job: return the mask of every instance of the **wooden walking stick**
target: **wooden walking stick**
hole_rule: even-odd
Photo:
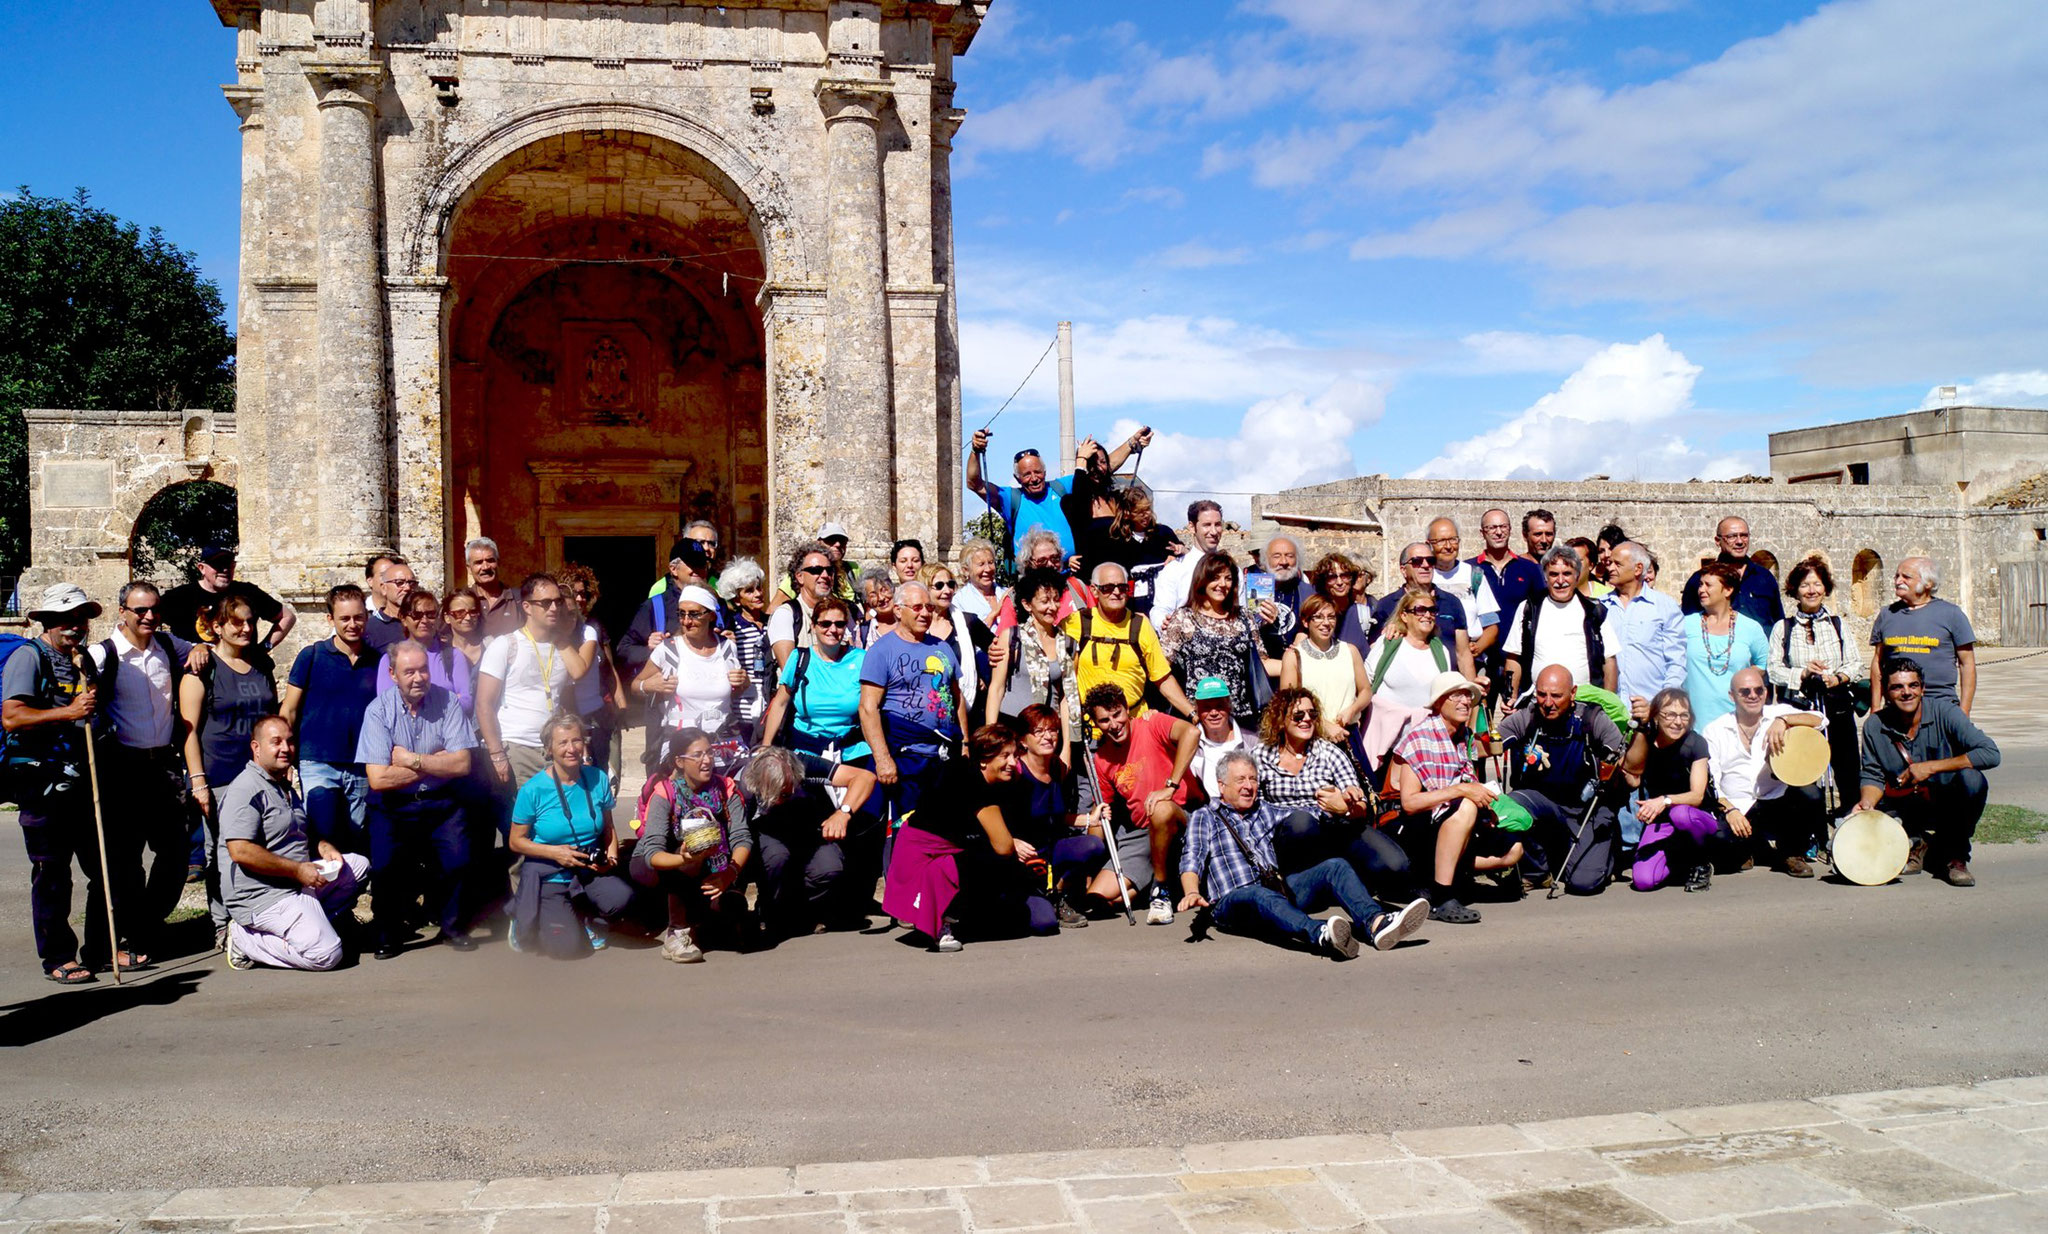
[[[113,880],[103,820],[99,780],[97,772],[95,735],[89,718],[84,726],[95,828],[102,871],[102,895],[107,917],[110,951],[109,957],[115,984],[121,985],[121,942],[117,928],[113,900]],[[81,674],[91,680],[82,656],[74,649],[72,653],[74,665]]]

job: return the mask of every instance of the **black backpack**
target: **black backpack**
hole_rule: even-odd
[[[71,724],[45,724],[6,734],[0,746],[0,801],[34,809],[58,793],[83,788],[86,756],[79,726]],[[9,634],[0,636],[0,666],[17,654],[36,655],[35,691],[38,709],[45,710],[58,706],[57,683],[47,644],[38,638]]]
[[[113,636],[100,643],[106,661],[93,685],[107,694],[94,716],[95,733],[103,740],[117,737],[111,706],[120,663],[120,646]],[[183,724],[179,701],[179,691],[187,669],[184,657],[180,656],[169,633],[160,630],[153,635],[153,641],[166,657],[170,667],[170,703],[173,725],[173,744],[180,742]]]

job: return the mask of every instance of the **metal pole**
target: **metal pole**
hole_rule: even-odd
[[[1073,377],[1072,322],[1060,321],[1057,330],[1060,432],[1060,454],[1057,467],[1048,469],[1055,478],[1066,473],[1075,460],[1076,438]]]

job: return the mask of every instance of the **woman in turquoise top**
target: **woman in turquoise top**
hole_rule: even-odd
[[[789,730],[781,743],[807,753],[820,754],[837,745],[841,762],[865,764],[870,748],[859,736],[858,718],[864,650],[849,646],[850,604],[837,596],[820,599],[811,614],[812,647],[794,651],[783,668],[778,687],[764,717],[762,732],[771,737],[779,732],[787,717]]]
[[[1716,561],[1701,568],[1699,594],[1702,612],[1686,615],[1683,625],[1687,652],[1687,672],[1684,686],[1699,728],[1734,709],[1729,689],[1734,675],[1747,666],[1768,670],[1768,640],[1760,623],[1734,610],[1731,603],[1741,577],[1732,565]]]
[[[560,711],[542,726],[540,736],[549,764],[520,787],[511,814],[508,848],[524,859],[513,907],[510,940],[513,949],[564,959],[580,958],[605,944],[595,925],[623,915],[632,900],[633,886],[617,872],[618,840],[613,827],[614,791],[605,770],[586,764],[587,734],[581,717]]]

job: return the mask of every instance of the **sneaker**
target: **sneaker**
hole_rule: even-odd
[[[1712,872],[1710,864],[1702,863],[1693,868],[1687,878],[1685,885],[1685,891],[1689,893],[1704,891],[1710,889]]]
[[[1171,925],[1175,919],[1175,913],[1172,901],[1156,888],[1150,900],[1147,915],[1147,923],[1153,925]]]
[[[686,928],[672,928],[662,936],[662,954],[665,959],[678,964],[705,962],[704,951],[695,943],[693,930]]]
[[[608,945],[608,924],[601,922],[586,922],[586,934],[592,951],[600,951],[606,949]]]
[[[1955,887],[1975,887],[1976,880],[1965,862],[1958,860],[1948,863],[1943,873],[1945,881]]]
[[[1782,871],[1794,878],[1809,879],[1814,877],[1814,872],[1808,860],[1802,856],[1796,854],[1787,857],[1781,865]]]
[[[1428,920],[1449,924],[1475,924],[1481,921],[1481,914],[1476,910],[1464,905],[1459,899],[1453,897],[1428,909]]]
[[[944,930],[936,942],[934,949],[941,953],[956,953],[963,950],[963,943],[949,930]]]
[[[1388,951],[1397,946],[1401,941],[1415,933],[1430,916],[1430,907],[1426,898],[1417,898],[1401,908],[1381,914],[1370,931],[1370,942],[1377,951]]]
[[[522,944],[515,920],[507,920],[506,941],[509,950],[515,953],[523,953],[525,949]]]
[[[225,950],[227,961],[231,969],[244,971],[253,969],[257,966],[256,962],[244,953],[231,935],[225,942]]]
[[[475,952],[480,945],[466,930],[444,931],[438,938],[439,943],[459,952]]]
[[[1054,896],[1053,905],[1058,925],[1063,929],[1087,927],[1089,923],[1087,918],[1070,904],[1063,896]]]
[[[1924,867],[1929,848],[1928,841],[1924,838],[1914,838],[1911,844],[1907,861],[1901,872],[1901,877],[1920,874]]]
[[[1352,922],[1342,914],[1332,917],[1323,922],[1317,937],[1318,946],[1329,949],[1338,959],[1354,959],[1360,951],[1360,945],[1352,930]]]

